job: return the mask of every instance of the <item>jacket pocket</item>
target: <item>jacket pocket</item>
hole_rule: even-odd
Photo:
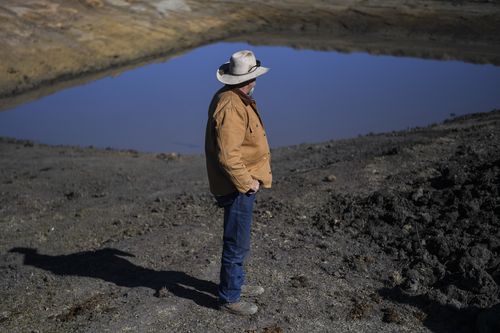
[[[248,162],[247,165],[249,173],[250,172],[260,169],[267,161],[267,154],[263,154],[265,155],[261,155],[260,157]]]
[[[254,123],[250,122],[249,121],[248,128],[248,132],[250,136],[250,137],[254,138],[256,134],[256,127]]]

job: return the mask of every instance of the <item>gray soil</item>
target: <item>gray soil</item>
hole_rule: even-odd
[[[247,267],[249,282],[263,285],[267,292],[255,300],[261,310],[252,318],[234,316],[217,310],[216,292],[221,248],[222,213],[209,193],[202,155],[153,154],[63,146],[51,146],[4,138],[0,142],[0,332],[392,332],[499,332],[500,303],[500,110],[456,118],[439,125],[338,141],[273,149],[274,188],[258,193],[252,233],[252,252]]]

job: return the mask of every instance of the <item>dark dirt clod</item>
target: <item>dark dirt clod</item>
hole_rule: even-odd
[[[383,314],[382,320],[387,323],[398,323],[398,324],[402,322],[401,316],[399,314],[396,309],[392,308],[387,308],[382,310]]]
[[[291,285],[296,288],[306,288],[310,286],[310,284],[309,280],[306,276],[302,275],[298,275],[291,278]]]
[[[63,322],[73,320],[77,316],[85,314],[90,313],[98,308],[105,298],[105,296],[101,294],[98,294],[93,296],[81,303],[73,306],[66,312],[57,316],[57,319]]]
[[[281,327],[277,326],[273,326],[271,327],[267,327],[263,329],[262,333],[284,333],[284,331]]]
[[[369,302],[365,300],[354,300],[353,304],[350,311],[349,310],[348,319],[353,320],[358,320],[363,319],[367,317],[372,313],[373,309],[373,305]]]
[[[169,296],[169,292],[167,288],[165,287],[163,287],[161,288],[155,292],[154,296],[160,298],[164,298]]]

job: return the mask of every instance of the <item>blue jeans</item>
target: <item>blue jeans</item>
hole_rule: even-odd
[[[252,219],[253,206],[255,199],[255,194],[245,194],[238,192],[223,196],[215,196],[219,206],[224,208],[224,222],[223,249],[221,261],[221,265],[219,291],[219,300],[223,303],[231,303],[236,302],[240,299],[241,287],[244,283],[245,275],[243,267],[244,260],[248,253],[250,248],[250,234]]]

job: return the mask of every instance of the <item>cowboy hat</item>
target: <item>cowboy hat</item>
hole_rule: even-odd
[[[248,50],[243,50],[235,53],[231,56],[230,61],[220,66],[217,72],[217,79],[224,84],[235,85],[255,78],[268,72],[270,68],[260,67],[260,60],[256,60],[254,53]]]

